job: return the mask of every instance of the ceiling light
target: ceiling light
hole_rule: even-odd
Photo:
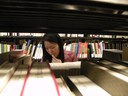
[[[66,5],[64,6],[66,9],[73,10],[78,10],[78,8],[76,6],[72,5]]]

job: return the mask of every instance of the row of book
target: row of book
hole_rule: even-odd
[[[13,76],[19,65],[23,65],[24,64],[28,66],[30,66],[32,62],[31,58],[29,57],[31,56],[23,56],[19,58],[13,58],[15,59],[14,62],[11,62],[7,60],[1,64],[0,65],[0,92],[1,92],[9,81],[12,76]]]
[[[12,33],[8,32],[2,32],[1,31],[0,36],[31,36],[40,37],[44,36],[45,33],[40,33],[38,32],[34,33],[28,32],[30,33],[22,32],[10,32]],[[84,37],[84,34],[70,34],[60,33],[58,34],[62,37]]]
[[[122,64],[122,66],[120,63],[116,63],[109,60],[103,59],[104,60],[96,61],[94,62],[98,65],[103,66],[118,73],[121,73],[123,75],[128,76],[128,67],[127,66]],[[122,77],[122,79],[123,79],[123,78]]]
[[[6,64],[2,64],[0,67],[0,74],[3,74],[1,75],[0,76],[0,96],[34,96],[73,96],[71,92],[62,78],[56,79],[58,78],[55,78],[54,74],[51,69],[47,62],[43,62],[45,63],[36,62],[30,63],[32,64],[28,66],[27,62],[25,60],[24,64],[19,63],[19,61],[18,61],[14,63],[13,64],[8,62]]]
[[[4,44],[0,43],[0,54],[3,53],[10,52],[11,50],[11,45],[9,44]]]
[[[44,33],[31,33],[19,32],[2,32],[1,31],[0,36],[32,36],[39,37],[44,35]]]
[[[76,54],[77,58],[89,58],[87,57],[96,58],[102,58],[103,56],[103,50],[106,49],[122,49],[122,45],[123,46],[121,42],[121,44],[119,43],[108,43],[104,42],[100,41],[102,42],[87,43],[89,42],[75,42],[68,44],[65,43],[63,47],[64,47],[64,51],[65,50],[71,51]],[[38,44],[34,44],[29,38],[29,40],[22,43],[22,47],[19,46],[21,45],[11,44],[6,44],[0,43],[0,54],[3,53],[9,52],[15,50],[19,49],[23,50],[25,54],[30,55],[34,58],[32,59],[41,59],[43,55],[42,44],[39,42]]]
[[[111,95],[109,96],[127,96],[128,92],[128,74],[126,75],[122,74],[122,72],[124,68],[121,64],[121,66],[119,66],[119,63],[115,64],[112,62],[106,62],[106,60],[102,62],[104,62],[104,66],[100,65],[102,64],[98,64],[100,62],[101,63],[100,60],[97,60],[97,63],[91,61],[87,61],[83,62],[82,67],[81,65],[82,71],[81,69],[81,74],[86,76],[94,82],[99,86],[105,90]],[[108,96],[106,95],[93,95],[96,96]],[[117,69],[116,67],[118,67],[118,71]],[[126,69],[127,71],[127,67],[125,67]],[[112,66],[110,69],[111,64]],[[90,84],[89,81],[88,84]],[[94,88],[93,86],[92,90]],[[89,96],[91,96],[90,94]]]
[[[43,33],[37,32],[36,33],[30,32],[29,33],[23,32],[0,32],[0,36],[36,36],[34,37],[38,36],[36,37],[41,37],[46,33],[41,32]],[[84,37],[84,34],[68,34],[70,33],[66,34],[64,33],[60,33],[58,34],[62,37]],[[105,35],[93,34],[89,34],[88,37],[99,38],[113,38],[113,35]],[[127,40],[128,36],[123,35],[125,36],[120,35],[116,35],[116,38],[126,38]]]
[[[67,77],[68,81],[67,79],[68,84],[73,91],[74,93],[75,91],[76,96],[113,96],[110,94],[101,87],[99,86],[90,79],[87,77],[83,75],[78,75],[80,76],[69,76]]]
[[[65,50],[71,51],[75,53],[78,59],[79,58],[87,58],[89,54],[89,49],[91,53],[90,52],[92,59],[93,57],[98,58],[102,58],[103,51],[105,48],[105,46],[103,42],[93,43],[83,42],[85,43],[82,42],[78,42],[80,43],[72,43],[65,46],[64,47]],[[90,49],[89,47],[90,45]]]
[[[64,50],[71,51],[76,54],[77,58],[87,58],[89,54],[88,52],[88,48],[90,51],[91,49],[91,56],[97,58],[97,57],[102,58],[103,50],[104,49],[105,49],[104,43],[102,42],[96,43],[92,43],[84,42],[86,43],[80,42],[76,43],[72,43],[67,45],[65,43],[63,47],[64,47]],[[29,54],[35,59],[41,59],[43,55],[42,44],[40,43],[36,44],[38,45],[31,44],[31,40],[28,40],[28,42],[23,44],[22,49],[25,50],[26,50],[27,54]],[[90,49],[88,47],[89,44],[91,46]]]
[[[81,61],[77,61],[75,62],[71,62],[57,63],[49,63],[49,64],[51,67],[52,71],[53,71],[56,78],[60,78],[62,75],[65,79],[67,76],[67,75],[72,76],[80,75],[81,63]]]
[[[23,43],[22,47],[22,51],[23,49],[26,53],[26,54],[30,55],[33,59],[41,59],[43,55],[42,44],[40,42],[36,45],[37,44],[32,44],[31,40],[28,40],[28,42]]]
[[[102,58],[103,56],[103,50],[108,49],[117,49],[122,50],[124,45],[125,46],[128,44],[126,43],[121,44],[123,43],[112,43],[106,42],[100,41],[102,42],[91,42],[93,43],[85,42],[77,42],[73,43],[75,42],[68,44],[65,43],[64,48],[66,50],[74,52],[76,54],[77,58],[88,58],[90,56],[92,58]]]

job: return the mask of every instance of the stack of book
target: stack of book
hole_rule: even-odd
[[[32,66],[27,80],[25,86],[24,91],[22,96],[59,96],[58,93],[59,95],[59,91],[56,89],[58,89],[56,83],[55,78],[52,76],[51,71],[48,66],[47,64],[43,63],[43,64],[38,62],[34,62]]]
[[[18,63],[17,62],[12,64],[12,63],[7,62],[3,63],[0,67],[0,93],[9,81],[10,79],[13,75],[15,71],[18,66]]]
[[[77,61],[75,62],[71,62],[57,63],[49,63],[50,66],[56,77],[56,78],[60,78],[60,76],[67,77],[69,75],[80,75],[81,65],[81,61]]]
[[[68,76],[67,80],[68,79],[67,81],[70,87],[70,90],[71,88],[74,92],[76,96],[113,96],[111,95],[106,91],[102,88],[92,81],[87,77],[83,75],[78,75],[80,76]]]
[[[16,71],[5,87],[0,94],[0,96],[11,96],[9,95],[14,96],[21,96],[20,93],[21,95],[21,91],[23,87],[25,77],[27,73],[28,66],[26,65],[19,65]]]
[[[61,77],[62,78],[57,78],[56,80],[59,88],[60,94],[60,96],[76,96],[69,88],[64,79]]]

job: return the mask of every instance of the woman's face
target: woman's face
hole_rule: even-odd
[[[56,43],[52,43],[48,41],[44,41],[44,47],[45,47],[47,52],[51,55],[54,55],[56,58],[59,54],[59,45]]]

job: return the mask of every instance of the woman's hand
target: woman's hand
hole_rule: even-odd
[[[63,62],[59,59],[57,59],[53,54],[52,57],[52,63],[61,63]]]

